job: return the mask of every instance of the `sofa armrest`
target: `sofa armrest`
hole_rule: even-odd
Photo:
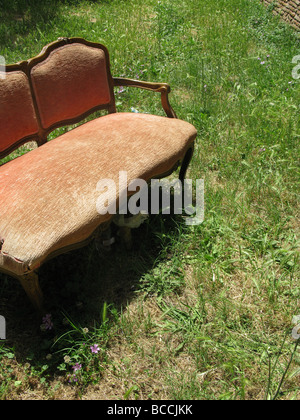
[[[177,117],[169,102],[168,95],[171,90],[169,85],[165,83],[156,83],[137,80],[119,77],[117,78],[113,77],[114,86],[121,86],[125,87],[127,86],[131,87],[135,87],[161,93],[161,100],[162,106],[167,116],[171,118],[177,118]]]

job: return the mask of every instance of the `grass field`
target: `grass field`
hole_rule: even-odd
[[[300,39],[296,32],[279,20],[257,0],[163,0],[49,1],[1,0],[0,5],[0,52],[9,64],[36,55],[44,45],[62,36],[80,36],[106,45],[110,51],[112,74],[144,80],[168,82],[173,90],[169,98],[178,117],[194,124],[198,131],[195,152],[187,178],[205,180],[205,219],[200,226],[187,226],[182,218],[163,215],[151,216],[134,234],[134,249],[128,252],[117,242],[109,255],[99,253],[95,244],[52,260],[41,268],[41,285],[51,309],[51,324],[45,319],[42,332],[22,289],[14,279],[0,275],[0,314],[6,317],[8,339],[0,342],[0,399],[157,399],[228,400],[300,399],[300,359],[299,340],[292,338],[293,317],[300,315],[299,250],[299,196],[300,80],[292,77],[293,57],[300,54]],[[116,89],[117,111],[127,111],[134,107],[139,111],[163,115],[158,95],[127,88],[122,92]],[[24,153],[24,147],[8,158]]]

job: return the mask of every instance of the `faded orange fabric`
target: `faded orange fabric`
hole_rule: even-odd
[[[50,53],[49,57],[33,67],[31,71],[31,79],[41,118],[42,127],[46,129],[63,120],[71,119],[79,116],[88,110],[100,105],[108,104],[110,101],[110,91],[107,77],[105,53],[100,49],[91,47],[77,43],[69,44],[56,49]]]
[[[21,71],[13,71],[8,73],[7,71],[5,79],[0,79],[0,152],[1,152],[7,149],[19,140],[25,137],[37,134],[38,128],[28,80],[26,75]]]
[[[128,183],[135,178],[148,180],[169,170],[184,156],[185,152],[196,136],[196,130],[192,125],[181,120],[145,114],[123,113],[115,113],[90,121],[28,153],[0,167],[0,236],[3,240],[0,256],[0,266],[20,275],[29,269],[33,269],[43,262],[49,254],[65,246],[79,242],[89,237],[97,227],[112,216],[98,214],[96,204],[99,193],[96,189],[98,181],[108,178],[113,179],[118,186],[119,171],[127,171]]]

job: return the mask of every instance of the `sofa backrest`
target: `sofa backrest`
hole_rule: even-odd
[[[20,145],[32,139],[40,145],[46,142],[48,134],[57,127],[77,123],[90,114],[100,109],[105,109],[109,112],[115,112],[115,103],[112,77],[110,72],[109,55],[106,47],[98,43],[93,43],[80,38],[61,38],[56,41],[46,45],[38,56],[16,64],[7,66],[6,78],[0,81],[0,157],[5,156]]]
[[[5,156],[20,145],[32,139],[37,140],[39,128],[28,78],[20,65],[6,67],[5,78],[0,80],[0,156]]]
[[[91,43],[81,39],[71,38],[58,41],[48,45],[40,55],[29,61],[29,68],[34,97],[35,97],[42,127],[47,131],[70,122],[80,119],[87,113],[100,108],[109,108],[113,99],[112,84],[109,67],[109,57],[106,48],[100,44]]]

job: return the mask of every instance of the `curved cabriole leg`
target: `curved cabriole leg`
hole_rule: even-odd
[[[187,151],[182,161],[180,170],[179,177],[180,181],[183,182],[185,178],[187,170],[193,155],[194,150],[194,146],[191,146]]]
[[[18,277],[19,280],[28,297],[37,311],[41,314],[45,313],[44,312],[43,303],[43,295],[39,285],[39,281],[38,274],[35,272],[31,272],[29,273]]]

